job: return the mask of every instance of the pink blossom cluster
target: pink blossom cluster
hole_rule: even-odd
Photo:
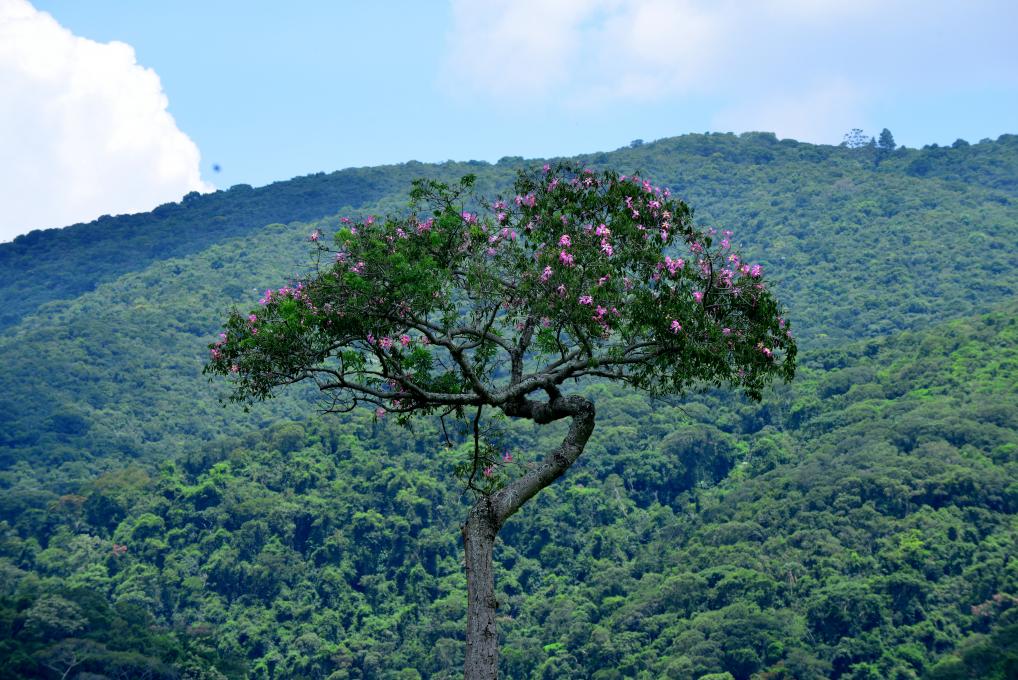
[[[291,298],[298,301],[304,300],[307,303],[308,299],[303,283],[297,283],[294,287],[285,286],[275,291],[271,289],[267,289],[264,295],[259,301],[260,305],[265,306],[278,299]]]

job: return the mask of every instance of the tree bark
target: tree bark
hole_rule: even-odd
[[[464,542],[468,596],[466,654],[464,669],[465,680],[498,680],[498,643],[496,625],[497,605],[494,588],[493,555],[494,541],[504,522],[532,497],[560,477],[581,455],[593,429],[595,420],[595,408],[589,400],[578,396],[562,397],[555,389],[549,389],[549,402],[523,401],[502,408],[507,416],[529,418],[540,425],[568,417],[572,419],[569,429],[561,444],[542,461],[505,487],[490,495],[480,498],[470,511],[462,530]]]
[[[497,678],[498,654],[496,623],[497,604],[494,591],[493,548],[498,529],[488,498],[481,498],[468,514],[468,518],[462,529],[465,553],[468,598],[466,648],[464,676],[467,680],[492,680]]]

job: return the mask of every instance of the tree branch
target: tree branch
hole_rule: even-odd
[[[567,397],[559,395],[557,389],[552,388],[549,394],[553,395],[548,402],[525,400],[503,406],[502,410],[509,416],[528,418],[539,424],[549,423],[567,417],[573,418],[569,428],[561,444],[536,466],[491,496],[491,504],[496,522],[499,527],[527,501],[562,475],[580,456],[593,430],[595,422],[595,409],[593,403],[583,397],[574,395]]]

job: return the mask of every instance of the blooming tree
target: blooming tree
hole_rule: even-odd
[[[797,350],[788,324],[764,283],[762,266],[744,261],[732,248],[731,231],[697,230],[687,205],[645,179],[560,165],[518,174],[512,195],[489,203],[473,196],[470,175],[454,186],[432,181],[415,182],[408,216],[352,222],[346,219],[331,245],[318,230],[311,234],[320,263],[308,277],[280,289],[266,291],[259,310],[231,315],[205,370],[232,380],[232,399],[244,401],[267,399],[279,386],[311,380],[330,398],[328,410],[343,411],[364,405],[405,422],[418,415],[456,418],[473,428],[473,455],[461,472],[476,499],[462,528],[468,584],[466,678],[496,678],[498,661],[492,552],[497,532],[529,499],[564,473],[578,459],[595,426],[595,405],[579,391],[585,379],[619,382],[655,395],[680,394],[697,385],[734,386],[755,399],[774,377],[791,379]],[[486,412],[545,424],[568,419],[569,428],[561,443],[532,466],[512,466],[512,456],[483,441],[479,425]]]

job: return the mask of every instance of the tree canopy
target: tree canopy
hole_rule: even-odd
[[[513,197],[488,201],[466,194],[474,179],[468,175],[456,187],[433,181],[415,182],[409,216],[346,222],[329,248],[318,230],[309,236],[317,245],[318,262],[308,277],[264,294],[259,310],[232,313],[224,332],[212,346],[208,372],[233,378],[235,400],[264,399],[281,385],[309,379],[336,396],[333,408],[342,409],[366,401],[384,413],[403,415],[474,406],[506,406],[535,391],[585,377],[609,378],[657,393],[681,393],[694,383],[733,384],[755,397],[772,376],[792,377],[796,348],[789,325],[763,281],[762,266],[745,262],[732,249],[732,231],[697,230],[688,206],[646,180],[561,166],[519,173]]]

